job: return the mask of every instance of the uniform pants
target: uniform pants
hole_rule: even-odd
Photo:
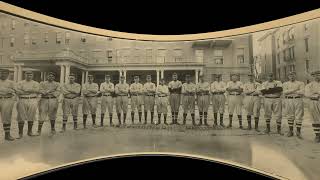
[[[243,104],[244,108],[246,111],[248,116],[252,116],[252,115],[257,118],[260,116],[261,102],[261,98],[258,96],[245,96],[243,100]]]
[[[63,115],[63,120],[68,120],[68,116],[70,113],[71,111],[71,113],[75,120],[75,118],[76,118],[78,114],[79,98],[77,97],[73,99],[69,99],[65,98],[64,97],[62,105]]]
[[[168,98],[166,97],[158,97],[157,106],[157,113],[160,114],[160,113],[167,114],[168,108],[167,110],[168,102]]]
[[[304,106],[303,99],[301,98],[293,99],[289,99],[287,98],[282,101],[284,101],[283,106],[285,114],[286,119],[287,117],[288,124],[289,126],[293,127],[295,122],[296,123],[296,127],[301,127],[304,114]]]
[[[199,112],[208,112],[209,104],[210,104],[210,100],[209,95],[201,95],[197,96],[197,103],[199,110]]]
[[[108,110],[108,112],[109,114],[113,112],[113,104],[114,104],[112,96],[102,96],[101,101],[101,113],[104,114],[105,114],[106,110],[107,108]]]
[[[242,114],[242,99],[241,95],[229,95],[228,98],[228,109],[229,115],[233,115],[234,111],[238,116]]]
[[[117,113],[121,113],[121,109],[124,113],[127,113],[128,105],[128,96],[117,96],[116,99],[116,107]]]
[[[142,96],[138,95],[139,96],[131,96],[131,111],[134,112],[137,107],[139,113],[140,111],[141,113],[142,109],[143,100]]]
[[[46,121],[48,116],[49,118],[49,120],[56,120],[56,118],[58,107],[58,100],[57,98],[53,98],[49,99],[41,98],[39,102],[39,121]]]
[[[282,102],[281,98],[264,98],[264,107],[266,123],[269,124],[270,124],[271,119],[273,114],[276,120],[277,125],[281,125],[282,111]]]
[[[87,115],[88,114],[91,112],[91,114],[96,114],[97,108],[97,98],[95,97],[84,97],[83,100],[83,114]]]
[[[14,106],[14,102],[15,103],[13,98],[0,98],[0,108],[2,123],[5,124],[9,124],[11,123],[12,115],[12,111]]]
[[[312,100],[308,99],[307,102],[308,109],[311,116],[312,125],[314,129],[314,131],[316,134],[320,134],[320,101],[318,100]]]
[[[195,96],[191,95],[193,96],[184,95],[182,101],[182,102],[184,113],[188,113],[186,112],[190,111],[190,113],[194,113],[195,109]]]
[[[179,94],[170,94],[169,100],[171,108],[171,111],[174,112],[179,112],[179,109],[181,101],[181,95]]]
[[[217,95],[213,95],[212,98],[213,111],[214,113],[218,113],[223,114],[225,110],[225,104],[226,98],[224,94],[215,94]]]
[[[18,113],[17,118],[18,122],[27,121],[31,121],[31,122],[35,121],[36,116],[36,112],[38,105],[38,99],[34,98],[30,99],[22,99],[20,98],[17,104],[17,111]]]
[[[149,111],[153,112],[154,110],[155,101],[155,97],[153,96],[149,96],[145,95],[144,100],[144,111]]]

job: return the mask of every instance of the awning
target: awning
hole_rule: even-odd
[[[230,39],[220,39],[218,40],[213,40],[197,41],[192,44],[193,49],[194,48],[199,48],[203,47],[207,48],[222,47],[226,48],[227,47],[232,43],[232,40]]]

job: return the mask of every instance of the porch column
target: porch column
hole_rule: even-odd
[[[17,82],[18,77],[17,79],[18,72],[18,68],[15,64],[14,67],[14,82]]]
[[[197,85],[199,78],[198,76],[199,76],[198,72],[199,74],[199,70],[197,68],[195,71],[195,82]]]
[[[43,81],[46,81],[47,79],[47,72],[43,72]]]
[[[40,73],[41,79],[41,81],[44,81],[44,72],[41,71]]]
[[[65,69],[64,65],[60,65],[60,83],[63,84],[65,79]]]
[[[164,70],[161,70],[161,78],[164,78]]]
[[[81,85],[84,85],[85,81],[85,71],[82,71],[82,78]]]
[[[157,82],[157,87],[159,84],[159,75],[160,71],[158,70],[156,70]]]
[[[87,71],[85,71],[85,83],[89,82],[88,81],[88,76],[89,72]]]
[[[23,76],[22,72],[22,68],[21,65],[18,65],[18,77],[17,81],[21,81],[22,79],[22,74]]]
[[[68,83],[69,81],[70,69],[70,65],[65,65],[65,83]]]
[[[126,81],[126,70],[123,71],[123,75],[125,78],[125,83]]]

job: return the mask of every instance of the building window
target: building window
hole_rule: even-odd
[[[4,64],[3,59],[3,55],[0,55],[0,64]]]
[[[157,56],[157,63],[163,63],[167,61],[165,59],[166,55],[166,49],[158,49]]]
[[[288,38],[288,31],[285,31],[285,33],[284,31],[282,35],[283,39],[283,44],[285,44],[287,42]]]
[[[11,29],[14,30],[15,30],[16,26],[16,20],[12,20],[11,22],[12,24],[11,25]]]
[[[141,54],[141,49],[135,49],[134,56],[134,61],[137,63],[141,62],[141,58],[140,60]]]
[[[277,72],[278,79],[281,79],[281,69],[279,68],[278,67]]]
[[[62,33],[60,32],[56,32],[56,43],[59,44],[61,43],[62,39]]]
[[[80,40],[81,40],[82,43],[85,43],[86,41],[86,37],[84,36],[82,36]]]
[[[293,45],[292,47],[291,47],[287,50],[289,50],[289,59],[292,60],[295,58],[294,47]]]
[[[111,50],[107,50],[107,54],[106,54],[108,62],[111,63],[112,61],[113,55],[113,51]]]
[[[181,62],[183,59],[183,53],[182,49],[174,49],[174,58],[175,62]]]
[[[24,36],[24,45],[28,45],[30,42],[30,38],[29,34],[25,33]]]
[[[305,51],[308,52],[309,52],[309,38],[305,38],[304,41],[305,39]]]
[[[310,60],[307,59],[305,62],[306,73],[307,71],[309,74],[310,70]]]
[[[214,56],[213,60],[215,64],[223,64],[223,50],[215,49],[214,52],[213,56]]]
[[[238,48],[237,51],[237,62],[240,64],[244,64],[245,63],[244,54],[244,48]]]
[[[280,38],[277,38],[277,47],[279,50],[280,46]]]
[[[32,45],[36,45],[37,43],[37,37],[35,32],[32,33],[31,41]]]
[[[14,47],[15,39],[12,35],[10,38],[10,47]]]
[[[65,44],[69,44],[70,42],[71,35],[70,32],[66,32],[65,35]]]
[[[196,51],[195,49],[195,54],[196,62],[203,62],[204,58],[204,50],[198,49]]]
[[[152,62],[152,53],[153,53],[152,49],[146,49],[146,61],[148,62]]]
[[[49,37],[48,32],[45,32],[44,35],[44,42],[47,43],[49,39]]]
[[[294,33],[294,28],[290,28],[292,29],[289,29],[288,34],[290,40],[293,40],[295,36]]]
[[[288,67],[284,66],[284,71],[283,69],[284,73],[284,77],[287,77],[287,68]]]

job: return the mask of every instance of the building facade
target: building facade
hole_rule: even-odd
[[[23,79],[23,72],[27,70],[34,71],[36,81],[44,81],[48,71],[54,71],[57,75],[57,79],[62,83],[67,82],[69,73],[76,73],[78,83],[85,83],[87,79],[87,74],[93,74],[98,83],[103,82],[105,74],[111,74],[113,83],[117,83],[120,75],[126,76],[126,82],[132,83],[134,75],[139,75],[144,83],[146,74],[151,74],[155,83],[159,83],[159,78],[164,78],[169,81],[173,72],[178,73],[179,79],[184,81],[184,75],[189,74],[193,76],[196,83],[200,74],[203,74],[207,80],[212,81],[215,75],[222,74],[223,80],[228,81],[231,74],[235,73],[240,74],[243,81],[247,78],[247,74],[251,72],[251,66],[253,61],[252,50],[252,39],[251,35],[243,35],[234,37],[219,39],[195,41],[186,41],[164,42],[132,40],[104,37],[65,29],[31,21],[1,13],[0,18],[0,68],[8,68],[11,72],[10,78],[17,82]]]
[[[297,71],[297,78],[307,83],[310,79],[310,72],[316,69],[319,69],[320,59],[320,19],[315,19],[306,22],[294,24],[289,26],[282,27],[272,30],[268,32],[258,40],[259,46],[259,51],[257,57],[261,63],[261,77],[266,73],[272,72],[276,74],[277,79],[284,81],[288,80],[287,79],[288,72],[293,71]]]

